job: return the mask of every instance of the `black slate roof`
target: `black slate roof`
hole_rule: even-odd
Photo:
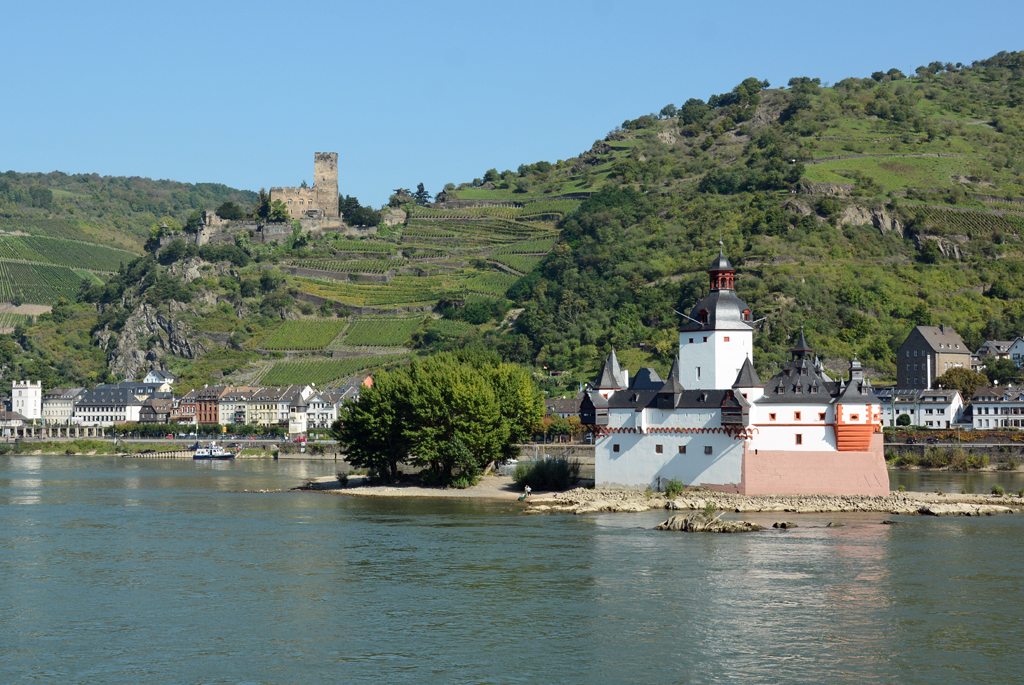
[[[735,382],[732,385],[733,388],[753,388],[762,387],[762,384],[755,370],[749,357],[747,357],[739,372]]]
[[[749,319],[749,315],[745,318],[743,313],[751,309],[731,290],[725,289],[713,290],[706,296],[695,304],[690,313],[690,318],[678,330],[682,332],[706,331],[717,329],[752,329]],[[705,320],[700,313],[705,310],[707,314],[706,323],[699,323]]]

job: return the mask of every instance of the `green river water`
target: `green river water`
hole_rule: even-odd
[[[1024,602],[1023,515],[970,518],[891,517],[881,514],[785,515],[800,528],[738,535],[691,535],[652,531],[666,513],[521,516],[519,504],[461,500],[367,499],[311,493],[245,494],[239,490],[293,487],[306,477],[333,473],[332,462],[247,461],[212,463],[95,457],[0,457],[0,683],[1007,683],[1024,681]],[[1020,474],[893,473],[893,481],[911,489],[985,492],[997,481],[1013,492],[1024,487]],[[769,527],[781,514],[747,516]]]

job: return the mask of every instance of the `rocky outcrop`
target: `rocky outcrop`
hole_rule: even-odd
[[[922,250],[927,241],[934,241],[937,245],[939,252],[947,257],[954,258],[958,260],[962,259],[963,254],[959,243],[966,242],[969,240],[968,236],[960,235],[956,235],[940,237],[923,233],[914,233],[913,238],[917,250]]]
[[[692,514],[690,515],[676,515],[656,526],[655,530],[690,532],[729,533],[758,531],[764,528],[756,523],[744,521],[728,521],[715,517],[709,517],[702,514]]]
[[[903,237],[904,233],[904,227],[897,217],[893,216],[883,207],[865,207],[854,204],[845,209],[838,222],[839,226],[850,225],[871,225],[880,230],[882,235],[890,231],[894,231]]]
[[[140,373],[164,356],[171,355],[194,360],[207,352],[207,348],[196,339],[191,328],[175,320],[175,315],[187,311],[188,306],[171,300],[167,305],[160,305],[160,312],[153,305],[139,304],[126,321],[110,350],[110,346],[114,333],[105,328],[94,334],[102,346],[108,349],[108,364],[111,374],[128,379],[136,379]]]
[[[403,224],[407,221],[407,212],[397,208],[393,208],[382,214],[382,220],[384,224],[390,227]]]

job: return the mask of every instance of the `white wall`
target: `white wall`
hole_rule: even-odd
[[[667,480],[678,479],[688,485],[715,484],[740,484],[742,477],[743,441],[727,434],[707,433],[620,433],[598,438],[595,448],[595,483],[598,488],[644,489],[657,486],[660,476],[662,488]],[[686,454],[679,453],[679,446],[686,446]],[[705,449],[709,445],[713,453],[705,455]],[[656,450],[657,445],[662,445],[663,452],[659,454]],[[619,445],[619,452],[614,452],[614,445]]]
[[[730,389],[748,355],[753,361],[752,340],[752,330],[712,330],[680,333],[680,379],[683,386],[688,389]]]

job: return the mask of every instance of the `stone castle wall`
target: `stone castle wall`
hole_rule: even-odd
[[[272,187],[270,191],[271,199],[284,201],[292,219],[320,218],[339,219],[337,164],[338,154],[333,152],[327,153],[316,152],[314,156],[314,181],[312,187]]]

